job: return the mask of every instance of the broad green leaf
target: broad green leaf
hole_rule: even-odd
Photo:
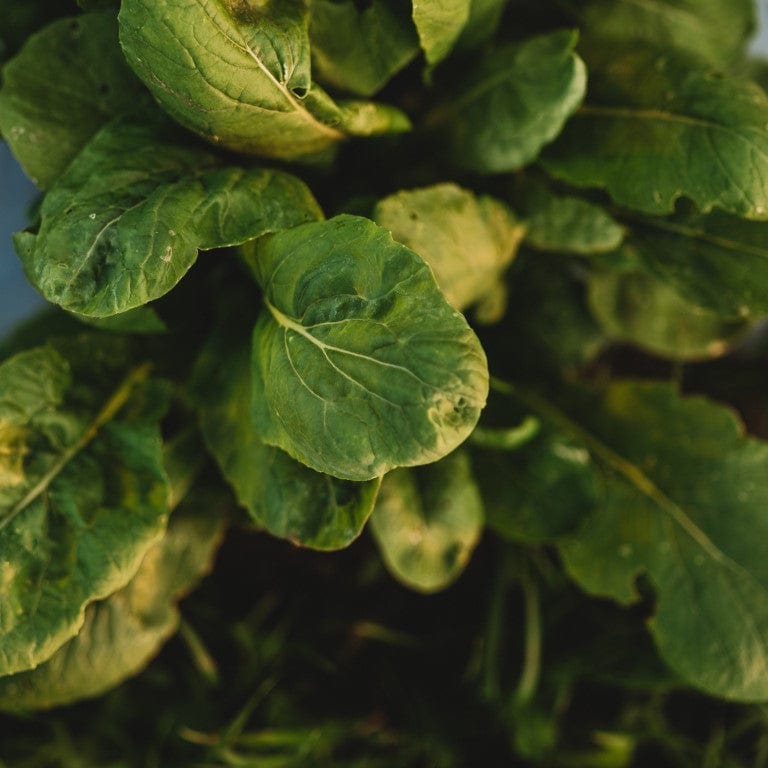
[[[137,572],[126,586],[104,600],[88,605],[81,630],[50,658],[35,669],[0,678],[0,709],[9,710],[49,708],[100,695],[143,669],[178,628],[180,616],[176,603],[210,569],[213,557],[222,537],[224,526],[215,501],[203,492],[172,515],[167,532],[146,553]]]
[[[546,251],[580,254],[598,253],[613,250],[621,244],[624,234],[623,228],[601,207],[575,196],[555,194],[543,185],[535,184],[526,186],[522,189],[519,209],[526,225],[525,242],[533,248]]]
[[[367,105],[365,121],[360,119],[360,109],[346,110],[311,82],[307,8],[303,0],[267,0],[257,5],[225,0],[123,0],[120,12],[120,40],[129,63],[167,112],[178,122],[212,142],[237,151],[288,160],[314,157],[337,144],[349,134],[402,129],[403,115],[392,125],[393,108],[382,108],[372,103]]]
[[[571,372],[581,367],[595,356],[606,341],[604,333],[590,313],[581,271],[573,259],[523,250],[508,272],[508,310],[501,327],[503,335],[497,346],[488,348],[489,357],[502,362],[518,376],[528,378],[536,373],[550,372],[553,367]],[[509,339],[515,339],[516,355],[509,355]]]
[[[295,177],[278,171],[233,167],[215,168],[213,157],[195,147],[180,145],[174,137],[146,127],[113,123],[99,131],[46,196],[42,204],[40,229],[34,240],[28,233],[15,241],[29,279],[51,301],[75,313],[98,317],[113,315],[140,306],[168,292],[194,264],[198,251],[238,244],[266,233],[320,217],[321,213],[308,188]]]
[[[470,15],[471,0],[413,0],[413,9],[412,16],[427,63],[430,67],[436,65],[448,55],[459,37]]]
[[[589,453],[578,441],[549,428],[545,428],[517,451],[507,451],[474,449],[472,455],[476,478],[483,498],[488,526],[504,537],[515,541],[530,542],[555,541],[572,532],[597,505],[600,489],[594,475],[595,468]]]
[[[672,218],[646,218],[630,220],[631,228],[627,244],[635,262],[690,302],[729,318],[768,315],[768,223],[748,221],[717,212],[706,215],[679,215]]]
[[[580,58],[575,54],[576,34],[569,31],[560,31],[516,44],[507,44],[485,54],[459,84],[451,83],[443,104],[432,113],[429,123],[432,127],[443,126],[453,160],[459,167],[483,173],[502,173],[516,170],[535,159],[543,147],[557,137],[566,121],[582,101],[586,87],[586,69]]]
[[[410,18],[408,0],[392,3],[385,0],[375,0],[361,8],[352,0],[312,0],[311,7],[310,32],[312,60],[315,75],[318,80],[332,87],[364,96],[371,96],[382,88],[392,77],[415,57],[419,49],[418,38]]]
[[[667,284],[644,271],[634,271],[599,269],[592,272],[589,281],[589,298],[591,310],[606,332],[612,339],[636,344],[658,355],[684,360],[719,356],[726,352],[731,342],[746,330],[747,326],[744,321],[723,319],[720,315],[687,302]]]
[[[688,682],[712,694],[735,700],[766,700],[768,696],[768,564],[764,545],[768,531],[768,444],[744,436],[742,426],[730,410],[701,398],[681,398],[669,385],[656,383],[614,382],[597,394],[574,397],[567,406],[572,417],[557,417],[563,430],[579,436],[602,467],[605,487],[604,502],[571,539],[559,545],[570,575],[588,591],[629,604],[638,599],[637,578],[644,574],[656,592],[656,610],[650,626],[661,655]]]
[[[127,66],[118,44],[116,19],[105,14],[86,14],[81,16],[58,20],[31,37],[20,52],[3,70],[3,85],[0,91],[0,129],[23,168],[37,186],[45,190],[56,180],[97,130],[118,115],[150,111],[153,106],[149,95]]]
[[[618,203],[651,214],[671,214],[678,198],[688,197],[705,213],[715,207],[749,219],[768,219],[768,97],[758,86],[743,80],[698,71],[664,53],[644,48],[614,48],[606,45],[594,62],[589,59],[591,83],[589,100],[569,122],[562,136],[541,158],[548,172],[576,186],[605,188]]]
[[[126,365],[126,350],[115,340],[106,345],[88,336],[68,343],[67,357],[47,347],[16,354],[0,366],[0,647],[0,674],[10,674],[37,666],[77,633],[83,622],[85,606],[122,588],[137,570],[146,551],[165,529],[168,491],[163,467],[158,420],[165,407],[165,388],[148,378],[147,366],[139,366],[126,375],[119,370]]]
[[[379,201],[372,216],[379,225],[391,231],[393,238],[417,252],[431,267],[438,284],[449,303],[459,311],[478,304],[478,314],[488,322],[495,322],[504,313],[506,289],[501,276],[514,257],[525,230],[503,203],[488,196],[477,197],[454,184],[445,183],[422,189],[403,191]]]
[[[205,441],[241,505],[246,508],[254,522],[272,534],[304,546],[326,550],[346,547],[359,535],[372,510],[379,485],[378,479],[363,483],[344,481],[316,472],[300,463],[281,450],[265,444],[250,417],[252,392],[250,329],[246,318],[237,313],[228,318],[212,336],[202,351],[195,370],[193,392]]]
[[[468,454],[458,450],[434,464],[414,469],[398,469],[385,476],[371,520],[371,529],[385,564],[394,577],[410,588],[423,592],[434,592],[445,588],[458,578],[466,566],[481,535],[483,527],[483,502],[473,476]]]
[[[755,3],[751,0],[658,0],[654,2],[639,2],[635,0],[592,0],[580,6],[577,12],[580,24],[591,42],[598,46],[603,40],[614,40],[628,46],[640,41],[652,44],[662,51],[674,49],[705,64],[721,69],[728,66],[743,54],[745,45],[755,26]]]
[[[365,218],[341,215],[326,222],[303,225],[260,240],[254,270],[264,293],[265,307],[256,325],[253,338],[254,417],[257,430],[268,444],[276,445],[314,469],[348,480],[369,480],[399,466],[410,466],[436,461],[451,451],[469,435],[484,405],[488,387],[487,365],[483,349],[462,315],[447,305],[427,264],[408,248],[394,242],[389,233]]]

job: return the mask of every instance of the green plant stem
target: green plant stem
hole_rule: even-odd
[[[524,602],[524,641],[523,666],[513,699],[516,705],[522,705],[528,703],[533,697],[537,687],[541,669],[542,626],[541,621],[541,610],[539,588],[527,569],[520,576],[519,580]]]

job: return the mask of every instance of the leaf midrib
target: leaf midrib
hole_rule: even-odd
[[[664,510],[697,545],[714,561],[725,568],[739,575],[746,575],[751,582],[756,580],[744,567],[723,552],[695,522],[685,510],[665,493],[661,488],[638,467],[607,445],[598,437],[573,420],[564,412],[535,392],[519,389],[505,381],[493,377],[492,382],[497,391],[513,396],[585,444],[592,453],[598,457],[610,468],[625,479],[629,484]]]
[[[89,423],[80,436],[60,457],[53,465],[21,499],[0,522],[0,531],[4,529],[14,518],[46,492],[52,483],[73,459],[87,447],[97,436],[101,428],[114,419],[117,414],[126,403],[137,385],[147,379],[151,365],[146,363],[131,371],[123,380],[109,397],[94,419]]]

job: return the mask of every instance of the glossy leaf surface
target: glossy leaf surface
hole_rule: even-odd
[[[303,0],[269,0],[256,6],[225,0],[124,0],[120,13],[120,40],[129,63],[170,115],[177,121],[212,142],[237,151],[289,160],[314,156],[334,146],[351,132],[366,135],[379,130],[388,130],[393,116],[370,103],[362,121],[358,111],[351,117],[311,81],[307,9]]]
[[[225,477],[233,488],[240,504],[245,507],[254,522],[272,534],[304,546],[325,550],[346,547],[359,535],[372,510],[379,485],[378,479],[363,483],[339,480],[306,467],[281,450],[265,444],[250,416],[252,393],[250,330],[241,317],[232,316],[215,332],[203,350],[195,371],[194,390],[204,438]]]
[[[60,19],[30,38],[20,53],[3,68],[3,84],[0,90],[0,129],[23,168],[39,188],[47,189],[60,175],[97,130],[116,116],[152,109],[151,98],[127,65],[118,45],[116,20],[108,15],[87,14],[77,17]]]
[[[461,314],[452,309],[442,296],[426,263],[408,248],[394,242],[388,232],[365,218],[341,215],[326,222],[301,226],[261,240],[254,266],[266,306],[254,329],[253,348],[254,415],[256,426],[266,442],[278,446],[312,468],[344,479],[369,480],[394,468],[436,461],[459,445],[473,429],[486,398],[488,386],[487,364],[482,348]]]
[[[2,567],[0,585],[0,673],[9,674],[34,667],[51,656],[83,623],[85,606],[123,587],[137,570],[144,554],[165,529],[168,493],[162,461],[158,420],[165,407],[165,389],[147,379],[147,367],[140,367],[121,378],[119,366],[125,364],[119,345],[109,351],[88,343],[73,347],[77,362],[72,367],[62,355],[46,347],[21,353],[0,366],[0,560]],[[81,357],[86,346],[88,360],[83,372]]]
[[[768,693],[768,567],[763,546],[768,530],[768,444],[744,436],[741,426],[731,411],[700,398],[681,398],[670,386],[656,383],[617,382],[607,386],[599,397],[580,398],[573,403],[579,431],[593,456],[607,468],[605,503],[589,518],[571,541],[560,545],[569,572],[585,589],[629,604],[638,599],[637,577],[645,574],[656,592],[656,611],[650,626],[662,656],[683,678],[712,694],[738,700],[766,700]]]
[[[466,566],[482,532],[483,522],[483,502],[473,477],[468,454],[459,450],[434,464],[421,468],[396,470],[385,477],[371,520],[371,528],[384,561],[393,576],[406,585],[421,592],[432,592],[445,588],[458,578]]]
[[[566,31],[560,31],[518,44],[508,44],[487,53],[457,85],[453,83],[447,102],[433,113],[432,119],[435,126],[446,123],[446,134],[452,158],[459,167],[482,173],[502,173],[518,169],[536,158],[543,147],[557,137],[565,122],[582,101],[586,86],[586,70],[582,61],[575,53],[576,34]]]
[[[197,148],[179,144],[173,136],[138,125],[114,124],[101,129],[46,196],[41,209],[42,222],[36,237],[25,233],[15,240],[29,278],[49,300],[77,313],[101,318],[135,308],[168,292],[196,261],[198,251],[238,244],[263,234],[322,216],[307,187],[295,177],[278,171],[232,167],[216,168],[214,158]]]
[[[747,81],[700,71],[652,48],[629,50],[605,46],[590,68],[590,97],[588,103],[572,118],[559,141],[543,157],[544,166],[557,177],[577,186],[605,188],[619,204],[655,215],[672,213],[677,198],[688,197],[705,213],[715,207],[749,219],[768,219],[768,97],[759,87]]]
[[[78,634],[36,669],[0,678],[0,709],[8,710],[49,708],[100,695],[144,668],[178,627],[180,615],[175,602],[192,588],[210,567],[223,533],[223,520],[213,502],[204,493],[174,513],[166,533],[145,555],[137,572],[127,585],[104,600],[87,606],[83,625]]]
[[[375,0],[361,8],[352,0],[313,0],[311,7],[310,34],[314,76],[321,82],[333,87],[362,96],[371,96],[379,90],[419,52],[418,37],[410,19],[407,0],[397,3],[381,0]]]
[[[438,284],[449,303],[459,311],[480,302],[479,313],[489,321],[497,320],[503,312],[505,291],[502,274],[514,257],[526,229],[503,203],[489,196],[478,197],[454,184],[442,184],[410,191],[403,191],[379,201],[373,214],[378,224],[391,231],[393,238],[417,252],[431,267]]]

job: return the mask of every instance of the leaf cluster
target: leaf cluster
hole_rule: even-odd
[[[515,755],[533,765],[638,765],[651,753],[674,765],[768,762],[764,702],[768,700],[768,411],[765,394],[768,287],[768,99],[746,47],[755,22],[751,0],[588,0],[391,0],[131,0],[79,3],[79,9],[0,1],[0,133],[43,196],[14,245],[28,279],[53,306],[2,344],[0,363],[0,709],[21,714],[100,696],[146,667],[173,634],[181,633],[144,676],[109,695],[115,722],[137,718],[158,764],[263,765],[458,765]],[[0,759],[42,766],[55,751],[64,767],[88,703],[65,711],[26,763],[23,733]],[[83,741],[96,765],[150,764],[148,753],[120,744],[124,760],[110,763],[107,732]],[[674,719],[687,706],[723,708],[723,726],[700,733]],[[227,531],[217,568],[199,594],[178,606],[212,566]],[[607,702],[594,716],[579,714],[581,695]],[[341,673],[368,676],[354,691],[339,683]],[[286,583],[255,578],[269,566],[282,571]],[[431,693],[448,679],[454,702]]]

